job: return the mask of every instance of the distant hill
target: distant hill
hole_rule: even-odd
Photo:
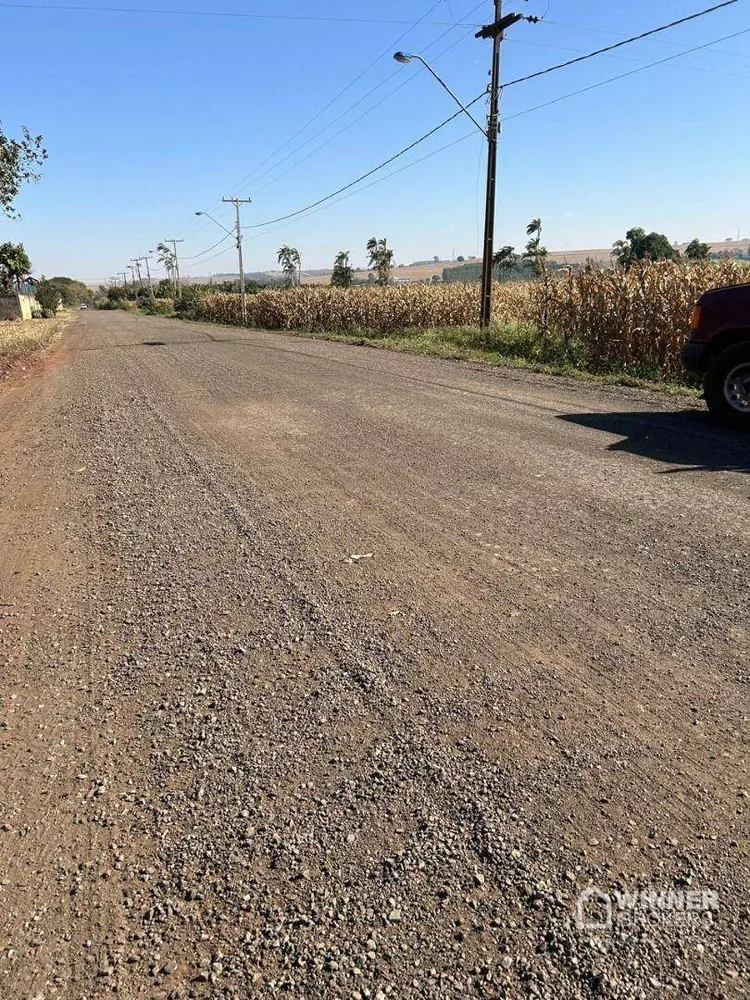
[[[407,265],[399,265],[392,270],[392,278],[405,283],[429,281],[435,276],[442,278],[443,271],[447,268],[460,267],[465,264],[474,264],[481,268],[481,258],[466,257],[464,261],[453,260],[443,261],[422,261]],[[601,264],[611,264],[611,247],[604,248],[569,250],[551,250],[548,257],[551,262],[582,265],[591,260]],[[709,241],[711,255],[729,254],[747,257],[750,253],[750,239],[736,240]],[[332,269],[313,269],[302,272],[302,284],[329,284]],[[276,269],[262,272],[246,272],[247,279],[259,282],[278,280],[284,276]],[[216,274],[212,276],[215,283],[238,280],[238,272],[230,274]],[[370,272],[364,269],[355,271],[355,281],[368,282]],[[208,277],[189,276],[184,280],[196,283],[210,282]],[[688,244],[680,244],[678,248],[682,253]]]

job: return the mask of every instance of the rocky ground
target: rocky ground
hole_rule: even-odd
[[[354,348],[120,314],[82,316],[44,363],[0,387],[0,781],[0,996],[9,1000],[93,1000],[100,997],[201,998],[701,997],[741,997],[748,989],[747,721],[748,597],[747,441],[712,427],[700,410],[661,397]],[[602,895],[577,913],[580,893],[595,887],[615,903],[611,928],[591,926],[608,915]]]

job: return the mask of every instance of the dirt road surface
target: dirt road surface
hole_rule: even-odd
[[[215,998],[736,997],[748,990],[747,715],[750,448],[746,439],[713,428],[698,406],[648,394],[307,340],[113,313],[92,313],[79,318],[44,362],[0,386],[0,996],[5,1000],[94,1000],[100,998]]]

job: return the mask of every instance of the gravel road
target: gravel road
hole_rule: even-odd
[[[3,1000],[131,998],[556,998],[740,997],[748,992],[747,712],[750,448],[747,439],[713,428],[698,405],[656,395],[316,341],[112,313],[90,313],[77,319],[53,351],[0,386],[0,993]]]

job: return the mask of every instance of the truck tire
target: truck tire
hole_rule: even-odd
[[[709,410],[716,419],[725,425],[741,429],[750,430],[750,340],[729,347],[724,351],[711,363],[705,378],[705,395]]]

